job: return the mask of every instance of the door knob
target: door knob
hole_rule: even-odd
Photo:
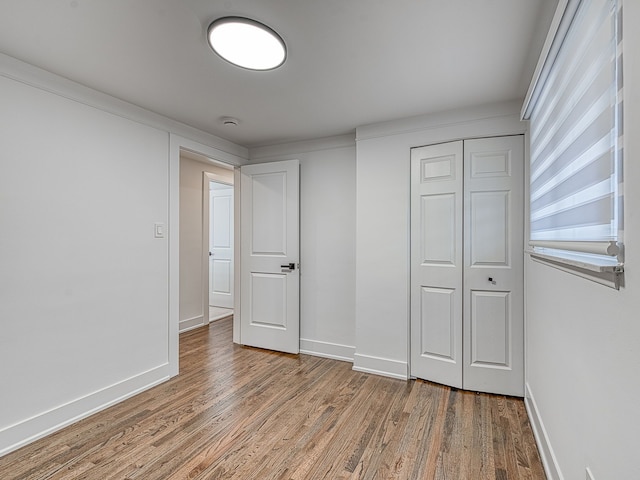
[[[494,285],[496,285],[497,282],[496,281],[493,277],[488,277],[488,281]]]
[[[282,271],[284,273],[288,273],[294,270],[295,270],[295,263],[287,263],[289,264],[281,265]]]

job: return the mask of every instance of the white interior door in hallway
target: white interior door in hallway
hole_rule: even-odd
[[[240,310],[241,344],[291,353],[298,353],[300,340],[299,308],[299,163],[296,159],[286,161],[241,166],[241,306]]]
[[[210,306],[232,309],[234,301],[234,203],[234,191],[233,186],[218,182],[210,181],[209,198],[209,212],[210,216],[209,227],[209,302]]]
[[[411,149],[411,376],[470,390],[519,396],[524,393],[523,340],[523,238],[524,222],[523,135],[459,141]]]

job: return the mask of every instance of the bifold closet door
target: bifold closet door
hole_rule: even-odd
[[[522,396],[523,389],[523,136],[511,136],[453,142],[411,149],[411,375],[463,389]]]
[[[524,196],[523,161],[523,135],[469,140],[464,141],[464,200],[463,343],[463,389],[519,396],[524,394],[523,274]]]
[[[450,143],[411,149],[411,156],[411,372],[412,376],[462,388],[463,356],[462,341],[463,213],[463,142]]]

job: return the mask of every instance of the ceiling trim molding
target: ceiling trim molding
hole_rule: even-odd
[[[193,140],[211,147],[221,152],[225,156],[230,156],[234,158],[234,163],[246,163],[248,156],[248,149],[229,141],[138,106],[68,79],[4,54],[0,52],[0,76],[85,105],[114,115]]]
[[[304,153],[343,148],[355,147],[356,144],[355,133],[349,134],[308,140],[251,148],[249,150],[249,161],[261,161],[289,155],[296,155]]]
[[[174,133],[170,133],[170,141],[171,145],[175,144],[179,144],[179,157],[182,158],[184,157],[207,164],[211,164],[220,166],[224,168],[231,168],[235,166],[241,166],[247,164],[247,160],[223,151],[215,147],[201,143]]]
[[[358,127],[356,131],[356,142],[372,139],[398,135],[412,134],[424,131],[471,124],[487,120],[506,119],[515,119],[520,122],[519,110],[522,104],[521,100],[510,101],[469,108],[458,109],[385,122]],[[526,128],[523,123],[522,133]]]

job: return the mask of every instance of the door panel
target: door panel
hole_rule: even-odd
[[[524,188],[523,169],[523,136],[511,136],[464,141],[465,172],[464,299],[464,389],[520,396],[524,394],[523,345],[523,192]]]
[[[286,211],[287,207],[286,185],[287,177],[286,172],[277,172],[273,173],[255,174],[251,176],[251,187],[252,231],[251,254],[262,256],[285,256],[287,237],[286,233],[287,221]]]
[[[297,161],[284,161],[241,167],[241,217],[242,227],[241,250],[241,328],[240,339],[242,344],[291,353],[299,353],[299,347],[299,165]]]
[[[469,152],[470,178],[475,179],[493,177],[510,177],[511,157],[508,150],[492,152]],[[487,139],[481,139],[482,142]]]
[[[281,329],[286,329],[287,324],[287,320],[286,316],[287,312],[286,305],[287,301],[286,274],[251,273],[250,304],[252,311],[250,314],[251,324],[253,326],[271,327]]]
[[[509,240],[511,236],[509,220],[510,191],[491,191],[489,192],[473,192],[469,193],[470,229],[468,235],[469,241],[470,261],[472,266],[503,266],[508,267],[509,256]]]
[[[420,243],[422,254],[422,266],[431,265],[455,265],[456,246],[455,237],[456,233],[455,218],[456,194],[446,193],[448,194],[426,195],[421,196],[421,232]],[[431,228],[432,225],[439,225],[439,228]]]
[[[508,369],[511,365],[510,312],[510,294],[506,292],[471,291],[471,308],[470,312],[471,332],[471,348],[470,361],[472,366],[504,367]]]
[[[458,387],[462,386],[462,192],[462,141],[445,144],[411,149],[411,226],[411,375]]]
[[[230,294],[232,284],[231,279],[231,266],[230,261],[213,259],[214,269],[214,273],[212,277],[212,292],[215,294]],[[211,304],[216,306],[216,303]]]
[[[233,191],[233,186],[215,182],[210,182],[210,200],[209,210],[210,214],[209,235],[209,305],[227,308],[233,308],[234,298],[234,276],[233,259],[234,255],[233,228]]]
[[[455,289],[421,287],[421,326],[429,325],[429,328],[422,328],[420,335],[421,339],[420,350],[421,356],[433,358],[446,361],[455,362],[455,347],[454,340],[455,322],[454,309]]]

